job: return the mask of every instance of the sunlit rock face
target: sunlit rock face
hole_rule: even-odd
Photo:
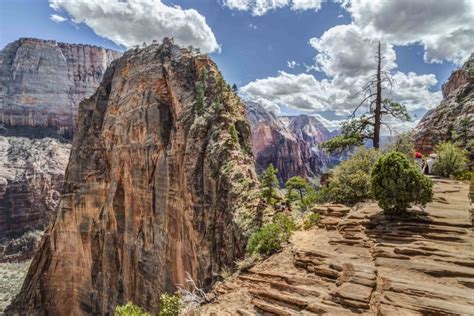
[[[110,65],[95,95],[80,104],[78,121],[66,174],[64,193],[59,203],[55,220],[46,232],[39,250],[35,256],[22,289],[6,314],[23,313],[57,315],[89,315],[112,314],[116,305],[132,301],[153,313],[158,313],[160,293],[175,291],[176,285],[185,284],[186,272],[203,288],[208,288],[216,279],[219,272],[244,254],[248,232],[259,223],[257,183],[251,147],[251,132],[243,104],[225,83],[215,64],[207,57],[176,46],[168,39],[162,44],[129,51]]]
[[[119,52],[114,51],[95,46],[60,43],[55,41],[30,38],[22,38],[7,45],[0,53],[0,123],[11,126],[43,127],[52,129],[62,135],[70,138],[75,128],[77,117],[77,106],[84,98],[92,95],[99,84],[107,67],[111,61],[120,56]]]
[[[467,62],[459,69],[454,72],[442,87],[443,99],[439,106],[426,113],[417,126],[415,130],[416,144],[417,150],[427,153],[433,152],[435,144],[444,141],[450,141],[457,142],[470,151],[470,160],[474,162],[474,146],[473,142],[474,138],[474,54],[472,54]]]

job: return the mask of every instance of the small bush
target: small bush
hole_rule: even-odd
[[[386,152],[396,151],[401,153],[405,155],[410,161],[414,160],[415,152],[415,141],[414,137],[413,132],[406,132],[398,135],[393,138],[386,148]]]
[[[160,309],[159,316],[177,316],[179,315],[181,311],[183,306],[181,298],[178,294],[173,294],[173,295],[165,293],[160,296]]]
[[[275,216],[275,217],[272,223],[267,224],[263,226],[256,232],[252,234],[247,245],[247,252],[251,255],[256,254],[269,255],[279,250],[283,242],[287,242],[296,228],[296,225],[291,216],[280,213]]]
[[[322,192],[325,200],[331,202],[352,205],[365,200],[371,197],[370,192],[370,174],[373,166],[381,155],[379,151],[372,149],[359,148],[353,156],[336,167],[333,172],[326,190]]]
[[[465,168],[467,161],[467,151],[462,149],[455,145],[449,142],[445,142],[438,145],[435,149],[437,156],[436,161],[433,166],[433,173],[438,176],[447,177],[455,175],[462,172]]]
[[[415,203],[425,205],[432,200],[432,184],[431,180],[424,176],[403,154],[396,152],[392,152],[383,156],[378,160],[373,169],[371,175],[371,192],[373,196],[378,202],[379,206],[386,211],[403,211],[407,209],[411,203]]]
[[[130,302],[129,302],[125,305],[115,307],[115,311],[114,315],[117,316],[150,316],[152,315],[141,308],[142,307],[137,306]]]
[[[458,172],[455,176],[456,179],[462,181],[471,181],[472,177],[474,176],[474,172],[467,170],[465,170],[461,172]]]
[[[318,213],[310,213],[305,216],[303,223],[303,227],[306,231],[307,230],[313,227],[320,219],[320,214]]]

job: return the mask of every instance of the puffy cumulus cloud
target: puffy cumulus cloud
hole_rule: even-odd
[[[55,23],[60,23],[68,20],[67,19],[62,16],[55,14],[51,14],[50,16],[50,20],[54,22]]]
[[[435,62],[446,60],[461,64],[474,49],[474,43],[472,39],[474,34],[474,0],[453,0],[449,1],[431,0],[416,1],[410,0],[384,1],[362,0],[342,0],[343,6],[351,15],[355,24],[369,37],[380,37],[383,41],[398,45],[404,45],[417,42],[421,42],[425,47],[425,62]]]
[[[327,76],[352,77],[366,75],[373,72],[376,68],[376,57],[377,41],[373,39],[365,37],[357,26],[350,24],[348,25],[340,25],[333,27],[328,30],[319,38],[311,38],[309,42],[312,47],[316,49],[318,53],[315,58],[317,68],[324,72]],[[383,66],[385,70],[390,70],[396,67],[396,55],[392,45],[382,44],[381,50],[384,57]]]
[[[330,120],[317,113],[312,115],[325,126],[328,130],[332,131],[340,129],[342,125],[342,123],[346,121],[346,120],[343,119],[339,120]]]
[[[224,0],[223,5],[231,9],[242,11],[251,11],[252,15],[256,16],[260,16],[264,15],[269,11],[285,7],[290,6],[291,10],[298,11],[309,10],[311,9],[316,11],[320,9],[321,5],[324,0]]]
[[[199,48],[205,52],[214,52],[220,49],[212,30],[207,24],[205,18],[193,9],[186,10],[176,6],[168,6],[157,0],[49,0],[50,6],[57,11],[62,10],[66,11],[75,23],[85,23],[98,35],[109,39],[118,44],[129,47],[154,40],[160,40],[164,37],[173,37],[176,43],[185,46],[191,45]]]

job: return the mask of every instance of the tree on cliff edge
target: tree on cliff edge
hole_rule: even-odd
[[[383,58],[381,54],[381,45],[378,41],[378,48],[376,57],[377,61],[377,70],[375,75],[362,88],[361,93],[364,97],[351,114],[348,121],[342,124],[341,134],[329,140],[320,146],[330,152],[340,152],[350,147],[362,145],[366,139],[372,140],[373,147],[377,149],[380,147],[380,135],[381,127],[385,126],[391,131],[390,126],[382,121],[382,117],[389,116],[404,121],[409,121],[410,117],[405,107],[400,104],[387,99],[382,99],[383,85],[386,82],[390,88],[392,85],[392,80],[389,72],[383,71],[381,66]],[[362,105],[367,105],[367,112],[360,116],[355,116]]]

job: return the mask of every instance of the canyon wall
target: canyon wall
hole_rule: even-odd
[[[457,142],[470,151],[470,161],[474,162],[474,145],[473,141],[474,137],[474,54],[471,54],[469,60],[459,69],[454,72],[442,87],[443,99],[439,106],[427,112],[415,128],[416,149],[424,153],[429,153],[433,151],[436,144],[443,141],[450,141]]]
[[[206,56],[198,55],[174,45],[166,38],[163,44],[129,51],[110,65],[95,95],[80,103],[78,121],[66,174],[64,190],[55,219],[46,232],[39,250],[35,256],[21,291],[9,308],[7,314],[23,313],[57,315],[87,315],[112,314],[116,305],[132,301],[153,313],[158,312],[160,293],[174,291],[177,284],[185,284],[186,272],[203,288],[208,288],[216,279],[219,272],[244,254],[247,233],[261,222],[257,206],[259,202],[255,169],[251,148],[251,132],[243,104],[225,83],[215,64]]]
[[[0,53],[0,123],[11,126],[43,127],[58,131],[62,135],[71,138],[76,124],[78,103],[93,94],[99,84],[107,67],[113,59],[118,58],[121,53],[95,46],[60,43],[55,41],[30,38],[22,38],[7,45]]]

